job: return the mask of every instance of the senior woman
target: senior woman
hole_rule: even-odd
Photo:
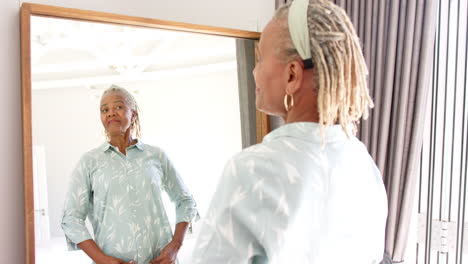
[[[100,104],[101,121],[106,132],[108,141],[83,155],[72,175],[70,186],[64,208],[62,226],[70,249],[82,249],[96,264],[121,264],[125,263],[148,264],[167,264],[176,263],[177,254],[183,242],[185,233],[193,219],[198,216],[195,202],[166,155],[160,148],[145,144],[138,139],[140,128],[138,106],[133,96],[123,88],[113,85],[103,93]],[[161,197],[161,190],[165,190],[176,206],[176,228],[173,236]],[[93,227],[94,240],[85,225],[85,218],[88,217]]]
[[[239,263],[362,264],[378,263],[382,259],[387,208],[386,194],[380,172],[364,146],[354,135],[355,128],[361,117],[366,118],[372,103],[366,84],[367,70],[358,39],[351,23],[344,10],[326,0],[296,0],[289,4],[281,7],[263,31],[257,50],[258,61],[253,72],[256,84],[256,107],[265,113],[282,117],[286,124],[269,133],[260,144],[248,148],[233,157],[227,164],[202,228],[193,257],[193,262],[206,264],[225,263]]]

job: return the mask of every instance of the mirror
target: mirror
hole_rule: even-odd
[[[26,233],[26,263],[92,263],[82,251],[68,251],[63,232],[60,226],[61,214],[70,176],[81,155],[103,143],[105,139],[104,130],[99,118],[99,103],[102,92],[113,84],[126,88],[133,94],[139,104],[142,134],[141,139],[144,143],[161,147],[169,156],[196,201],[202,219],[208,207],[224,165],[230,156],[264,136],[268,131],[268,118],[252,109],[252,97],[248,97],[249,74],[245,53],[253,53],[253,42],[260,37],[258,33],[170,22],[30,4],[22,4],[22,68]],[[199,221],[193,225],[194,233],[187,235],[179,255],[180,264],[190,263],[190,257],[197,234]],[[174,205],[163,195],[165,208],[174,229],[175,214]]]

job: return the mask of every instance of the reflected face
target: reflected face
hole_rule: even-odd
[[[102,97],[100,105],[101,121],[106,131],[109,136],[116,136],[125,134],[130,127],[133,120],[134,115],[134,111],[130,108],[125,99],[121,94],[117,93],[110,93]]]
[[[278,54],[278,34],[279,28],[276,21],[274,19],[265,27],[256,50],[257,62],[253,73],[256,85],[256,105],[257,109],[271,115],[284,116],[286,113],[283,103],[287,81],[286,66],[287,64],[282,61]]]

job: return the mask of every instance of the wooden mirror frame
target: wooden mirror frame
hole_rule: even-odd
[[[26,264],[35,264],[35,246],[33,176],[32,137],[31,83],[31,16],[41,16],[113,24],[172,30],[199,33],[256,40],[260,39],[260,33],[248,31],[176,22],[139,17],[129,16],[100,12],[75,9],[52,6],[37,4],[23,3],[21,9],[21,59],[22,103],[23,147],[24,190],[25,204],[25,256]],[[257,111],[256,116],[256,130],[257,142],[260,142],[270,129],[268,115]]]

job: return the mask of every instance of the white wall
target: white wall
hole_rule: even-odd
[[[260,31],[269,20],[274,10],[274,0],[201,0],[197,1],[191,0],[136,0],[132,1],[122,0],[111,1],[111,0],[100,1],[92,0],[18,0],[22,2],[36,3],[81,9],[143,17],[154,18],[173,21],[240,29],[255,31]]]
[[[24,242],[23,185],[21,121],[20,92],[20,80],[19,17],[18,0],[2,0],[0,4],[0,80],[0,136],[1,140],[0,149],[0,211],[1,215],[0,220],[0,262],[7,263],[13,261],[16,263],[24,263]]]
[[[0,135],[1,142],[0,149],[0,213],[0,263],[24,263],[24,215],[22,155],[21,99],[20,84],[20,62],[19,11],[22,0],[0,0],[0,59],[0,120],[1,124]],[[136,0],[132,1],[124,0],[36,0],[30,2],[45,4],[130,15],[156,18],[208,25],[212,25],[249,30],[261,30],[274,12],[274,0],[240,0],[236,1],[220,0],[206,0],[202,1],[184,0]]]

